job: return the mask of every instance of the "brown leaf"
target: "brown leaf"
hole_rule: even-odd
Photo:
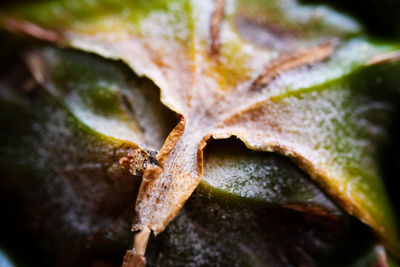
[[[25,33],[49,41],[66,43],[73,47],[97,53],[109,58],[124,60],[138,75],[145,75],[161,88],[163,103],[181,116],[180,122],[169,135],[157,157],[160,166],[147,164],[135,207],[137,214],[132,229],[140,232],[135,236],[134,250],[127,253],[124,262],[124,266],[139,266],[144,264],[143,254],[151,231],[156,234],[164,230],[168,223],[174,218],[201,180],[204,148],[211,137],[219,139],[235,136],[241,139],[250,149],[276,152],[290,157],[342,205],[347,212],[356,216],[372,227],[395,254],[399,252],[396,226],[374,160],[375,147],[371,140],[362,135],[357,114],[363,113],[345,102],[352,97],[351,90],[330,86],[336,80],[360,67],[366,66],[368,61],[383,50],[358,39],[347,42],[345,37],[354,30],[348,21],[349,31],[334,28],[315,36],[307,32],[307,39],[298,36],[280,40],[282,49],[271,50],[245,41],[233,22],[237,12],[248,13],[247,20],[262,21],[256,25],[277,23],[282,19],[282,25],[271,25],[262,30],[273,35],[280,31],[267,30],[285,28],[289,31],[303,25],[304,21],[299,24],[289,16],[291,11],[282,4],[261,5],[257,2],[248,5],[241,1],[170,2],[160,6],[149,2],[150,7],[124,6],[125,17],[121,9],[91,13],[85,20],[52,17],[63,22],[64,28],[53,25],[41,17],[36,19],[37,25],[20,18],[16,15],[6,16],[3,25],[10,30]],[[321,19],[315,10],[305,24],[312,28],[316,20]],[[259,12],[267,9],[269,17],[263,22]],[[78,13],[74,8],[62,7],[73,14]],[[306,12],[293,1],[289,4],[298,7],[300,12]],[[361,106],[365,104],[362,100],[357,100]]]

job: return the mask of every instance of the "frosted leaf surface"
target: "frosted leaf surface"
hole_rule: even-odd
[[[282,156],[266,152],[254,152],[247,150],[243,147],[236,146],[231,142],[217,142],[205,152],[204,174],[202,183],[205,188],[209,187],[215,190],[215,194],[227,195],[226,197],[249,199],[258,202],[264,202],[268,205],[275,206],[283,206],[291,204],[295,204],[301,206],[318,207],[331,216],[338,216],[340,213],[330,199],[327,198],[316,185],[309,181],[309,178],[288,159]]]
[[[48,47],[42,49],[32,50],[26,54],[26,60],[38,82],[54,97],[80,121],[95,131],[106,136],[141,146],[142,148],[156,150],[160,149],[165,138],[172,127],[173,117],[159,102],[158,89],[150,82],[144,79],[139,79],[130,74],[124,67],[116,63],[111,64],[97,57],[73,51],[61,51],[54,48]]]
[[[15,8],[0,16],[3,26],[10,31],[28,34],[40,39],[97,53],[105,57],[122,60],[139,75],[148,77],[160,88],[162,103],[181,115],[181,120],[165,141],[157,157],[160,166],[151,166],[145,170],[135,209],[137,216],[134,221],[133,230],[140,230],[149,235],[149,229],[156,233],[160,233],[175,216],[200,182],[203,171],[203,150],[209,138],[223,139],[234,135],[243,140],[250,149],[277,152],[290,157],[337,201],[349,214],[354,215],[373,228],[384,243],[397,255],[400,251],[395,220],[375,163],[377,144],[375,136],[381,132],[380,126],[368,121],[368,110],[385,110],[385,106],[371,100],[353,99],[352,84],[336,84],[338,80],[351,77],[359,69],[367,68],[376,56],[396,50],[396,46],[383,46],[371,43],[360,37],[362,30],[356,22],[325,7],[301,5],[292,0],[278,1],[225,1],[131,1],[127,4],[117,1],[98,0],[93,2],[79,1],[46,1]],[[126,264],[144,263],[143,251],[127,253]],[[135,248],[146,247],[142,235],[138,235]],[[35,76],[39,82],[44,73]]]
[[[97,244],[89,237],[108,238],[109,242],[117,248],[121,246],[120,237],[116,234],[130,228],[128,222],[132,215],[126,207],[133,205],[131,196],[136,194],[141,181],[119,167],[118,161],[130,148],[124,141],[111,138],[101,134],[86,126],[54,98],[41,88],[28,92],[24,88],[24,75],[18,72],[16,76],[20,81],[19,86],[12,85],[0,81],[0,99],[1,111],[0,120],[4,129],[0,134],[0,169],[2,174],[1,185],[2,194],[12,194],[14,202],[5,204],[14,208],[10,221],[20,215],[23,222],[18,222],[19,228],[27,227],[51,245],[52,253],[61,258],[66,265],[77,259],[82,259],[84,247],[96,250]]]

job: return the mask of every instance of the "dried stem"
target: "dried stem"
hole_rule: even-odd
[[[124,258],[123,265],[122,267],[143,267],[146,265],[146,261],[144,256],[151,231],[148,227],[144,227],[139,233],[135,234],[134,241],[134,245],[132,250],[127,251]]]

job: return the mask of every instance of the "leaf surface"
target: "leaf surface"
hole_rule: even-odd
[[[132,207],[140,182],[140,176],[132,177],[126,168],[121,168],[121,160],[137,149],[135,144],[103,134],[100,127],[89,127],[83,116],[77,116],[76,109],[85,110],[86,102],[92,104],[87,112],[99,111],[96,115],[106,119],[110,111],[125,111],[126,103],[117,101],[104,112],[104,90],[118,96],[115,84],[125,84],[133,94],[131,100],[148,99],[147,105],[132,104],[130,115],[145,111],[145,115],[151,117],[151,110],[159,110],[164,116],[168,110],[159,105],[157,94],[148,94],[157,88],[127,72],[120,64],[81,52],[41,46],[27,52],[29,64],[46,60],[46,80],[39,86],[32,84],[31,77],[21,62],[17,62],[0,76],[1,125],[6,129],[1,132],[0,145],[1,201],[6,221],[4,243],[10,248],[10,239],[23,254],[24,261],[44,265],[40,255],[49,255],[57,264],[85,266],[111,258],[120,263],[122,254],[131,242],[129,231],[132,215]],[[177,219],[170,224],[167,231],[150,243],[147,256],[150,265],[185,266],[211,262],[222,265],[254,265],[262,266],[273,263],[278,266],[306,264],[311,266],[335,260],[336,265],[346,262],[372,242],[370,229],[338,208],[328,196],[287,158],[273,153],[251,151],[236,140],[212,141],[205,154],[203,179]],[[25,245],[26,235],[39,236]],[[343,251],[347,256],[336,260],[338,251]],[[112,73],[114,78],[106,79],[105,69]],[[140,125],[145,125],[149,118],[141,117]],[[85,104],[78,98],[83,89],[84,94]],[[24,225],[29,229],[28,233],[20,233]],[[151,126],[164,128],[155,121]],[[76,104],[67,106],[63,100]],[[130,171],[136,173],[132,168],[141,164],[133,164]],[[61,99],[57,93],[65,93]],[[47,250],[41,247],[48,243]],[[46,213],[46,221],[41,215]]]
[[[377,145],[383,131],[379,122],[370,117],[384,111],[389,107],[356,93],[352,87],[353,73],[368,66],[378,55],[396,50],[395,46],[375,45],[358,36],[361,28],[357,23],[326,8],[299,5],[294,1],[170,1],[132,2],[99,0],[94,2],[80,1],[47,1],[13,9],[1,18],[4,27],[11,31],[28,34],[40,39],[97,53],[105,57],[124,60],[138,75],[149,77],[161,90],[162,102],[181,116],[181,120],[165,141],[157,157],[160,166],[148,166],[145,170],[136,205],[137,216],[132,229],[141,231],[135,238],[135,250],[126,255],[126,265],[144,261],[143,256],[150,231],[160,233],[176,215],[201,180],[203,169],[203,149],[210,138],[221,139],[235,136],[241,139],[249,149],[276,152],[290,157],[350,213],[372,227],[392,252],[399,255],[398,235],[393,214],[376,166]],[[47,74],[44,67],[52,61],[44,57],[31,67],[38,81]],[[133,124],[125,134],[132,131],[131,139],[140,140]],[[119,112],[112,115],[121,120],[126,120]],[[70,106],[69,100],[63,97],[63,101]]]

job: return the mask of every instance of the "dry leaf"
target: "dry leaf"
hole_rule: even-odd
[[[123,266],[140,266],[145,263],[144,254],[150,232],[160,233],[176,215],[201,181],[203,173],[203,152],[208,140],[238,137],[251,150],[276,152],[291,158],[336,200],[349,213],[370,225],[395,256],[400,254],[398,234],[393,214],[375,163],[376,149],[373,134],[360,122],[364,109],[374,110],[361,98],[354,98],[349,83],[336,83],[339,79],[369,65],[378,55],[394,51],[395,47],[374,45],[358,37],[350,38],[359,33],[359,27],[354,21],[341,17],[327,9],[300,6],[294,1],[172,1],[132,2],[97,0],[95,5],[73,1],[51,1],[23,6],[2,15],[2,23],[9,31],[27,34],[43,40],[100,54],[105,57],[124,61],[138,75],[148,77],[160,88],[162,103],[180,115],[180,121],[167,138],[157,156],[158,164],[146,164],[135,208],[137,214],[132,229],[140,232],[135,235],[134,250],[127,253]],[[40,53],[31,53],[26,57],[37,82],[50,89],[57,75],[46,68],[52,59]],[[112,125],[97,130],[137,144],[142,150],[148,148],[133,123],[130,129],[115,134]],[[122,115],[114,114],[118,120],[129,120]],[[68,105],[68,100],[61,95],[60,99]]]

